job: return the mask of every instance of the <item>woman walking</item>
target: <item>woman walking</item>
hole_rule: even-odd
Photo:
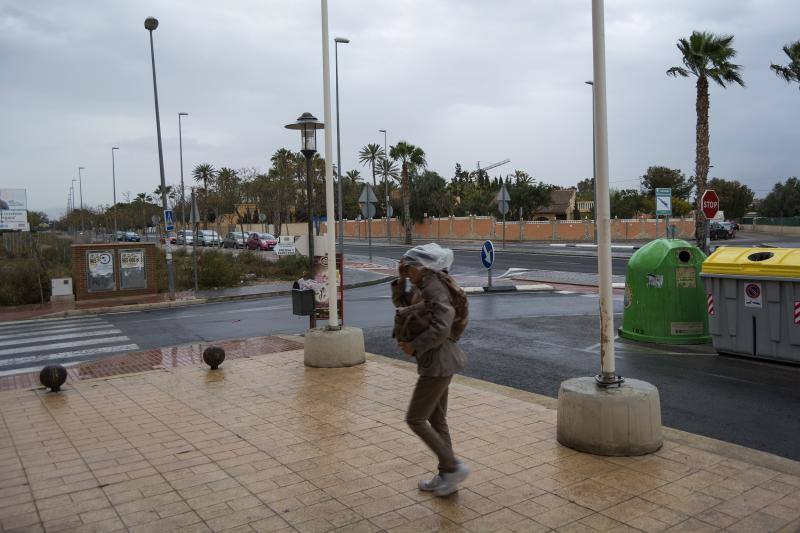
[[[454,493],[469,474],[469,467],[455,457],[446,417],[449,385],[453,375],[465,367],[465,355],[456,343],[467,326],[468,314],[467,297],[448,274],[453,261],[453,251],[433,243],[415,247],[407,251],[401,259],[398,279],[392,283],[392,300],[397,308],[394,335],[401,349],[408,355],[416,358],[419,376],[408,409],[406,420],[409,426],[438,457],[438,472],[432,479],[419,481],[419,490],[432,492],[441,497]],[[407,279],[413,285],[409,289]]]

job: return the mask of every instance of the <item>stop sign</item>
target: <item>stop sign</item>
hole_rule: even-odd
[[[706,190],[701,197],[701,208],[707,219],[713,219],[719,210],[719,198],[714,190]]]

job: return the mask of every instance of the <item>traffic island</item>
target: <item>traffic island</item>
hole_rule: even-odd
[[[339,329],[317,328],[310,329],[305,333],[304,352],[304,366],[323,368],[334,368],[355,366],[365,362],[365,348],[363,331],[359,328],[349,327],[343,327]]]
[[[633,456],[653,453],[662,447],[662,434],[660,400],[658,390],[650,383],[628,378],[618,386],[600,387],[594,377],[580,377],[562,382],[558,395],[557,439],[560,444],[579,451],[606,456]]]

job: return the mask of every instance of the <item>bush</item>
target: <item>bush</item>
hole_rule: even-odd
[[[238,261],[243,268],[246,274],[254,274],[256,278],[267,279],[278,279],[290,281],[294,281],[303,276],[307,269],[307,259],[302,256],[285,256],[279,257],[277,261],[273,262],[266,259],[263,255],[256,253],[247,251],[239,254]]]
[[[249,273],[257,279],[264,279],[294,281],[303,276],[307,269],[307,258],[300,256],[284,256],[274,262],[267,260],[263,254],[246,251],[240,252],[237,256],[223,251],[211,249],[198,252],[198,289],[209,289],[238,286]],[[173,265],[176,291],[182,291],[193,289],[192,255],[190,251],[180,249],[173,252]],[[168,288],[165,253],[161,251],[157,254],[158,292],[166,292]]]
[[[0,306],[13,306],[48,302],[51,294],[51,277],[47,272],[42,270],[36,260],[28,258],[20,259],[4,259],[0,264]]]

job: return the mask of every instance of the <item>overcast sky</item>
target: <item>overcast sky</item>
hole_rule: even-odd
[[[66,206],[69,184],[84,165],[84,204],[111,204],[111,146],[117,146],[117,197],[153,190],[159,182],[149,47],[143,19],[155,15],[161,24],[154,34],[167,183],[179,182],[177,112],[189,112],[183,123],[184,167],[187,181],[195,164],[209,162],[216,166],[266,168],[269,156],[279,147],[299,148],[298,135],[282,127],[307,110],[322,119],[321,31],[318,0],[113,0],[4,0],[0,6],[0,188],[27,188],[29,207],[57,214]],[[424,148],[431,169],[451,179],[456,161],[469,168],[511,158],[503,173],[519,168],[546,182],[569,186],[591,175],[591,89],[583,82],[592,77],[590,0],[330,0],[330,35],[351,38],[351,44],[340,46],[340,74],[343,169],[359,168],[356,153],[366,142],[384,142],[377,129],[388,128],[390,145],[401,138]],[[780,46],[800,38],[800,3],[796,0],[637,0],[606,0],[606,18],[611,186],[630,188],[649,165],[660,164],[692,172],[694,161],[695,88],[693,80],[668,78],[664,70],[680,62],[675,42],[695,29],[734,34],[747,88],[711,88],[711,174],[745,181],[762,197],[777,180],[800,174],[800,90],[778,79],[769,69],[770,62],[787,62]]]

